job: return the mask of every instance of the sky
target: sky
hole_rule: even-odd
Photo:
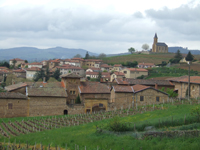
[[[158,42],[164,42],[170,47],[175,46],[188,47],[188,49],[200,49],[200,0],[141,0],[137,1],[133,0],[54,0],[0,0],[0,49],[2,49],[25,46],[28,47],[47,48],[56,47],[58,46],[68,48],[81,48],[96,53],[101,53],[110,54],[127,52],[130,47],[134,48],[138,51],[142,51],[142,45],[147,44],[152,47],[154,34],[157,33],[158,37]]]

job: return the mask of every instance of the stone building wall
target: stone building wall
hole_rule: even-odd
[[[21,87],[23,88],[19,88],[15,90],[9,91],[11,92],[20,93],[26,95],[26,87]]]
[[[15,99],[11,98],[9,99],[0,99],[0,118],[5,118],[20,117],[25,117],[27,116],[28,104],[28,100],[24,99]],[[12,105],[12,109],[9,109],[8,105],[10,104]]]
[[[140,92],[134,94],[134,104],[135,106],[137,102],[138,107],[140,105],[147,105],[158,104],[163,103],[163,101],[164,99],[164,102],[168,102],[168,95],[165,94],[156,90],[152,89],[148,89],[144,90]],[[140,101],[140,96],[143,96],[143,101]],[[156,101],[156,97],[159,97],[159,101]]]
[[[64,110],[68,109],[67,108],[66,102],[66,98],[52,97],[29,97],[29,108],[28,112],[29,116],[43,116],[58,115],[62,115],[64,114]]]

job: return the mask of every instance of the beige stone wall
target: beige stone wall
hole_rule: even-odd
[[[143,76],[148,76],[148,72],[137,72],[139,71],[133,72],[131,70],[130,75],[131,76],[126,78],[130,78],[135,78],[135,79],[140,76],[145,75]]]
[[[26,117],[27,115],[28,104],[28,100],[24,99],[0,99],[0,118],[4,118],[19,117]],[[8,105],[9,103],[12,104],[12,109],[8,109]]]
[[[50,97],[29,97],[29,108],[28,112],[29,116],[43,116],[58,115],[62,115],[64,114],[64,110],[67,109],[66,102],[66,98]]]
[[[178,89],[178,97],[183,98],[187,98],[186,95],[188,94],[186,94],[188,86],[188,83],[183,83],[173,82],[174,86],[175,84],[175,89]],[[196,84],[192,84],[191,82],[190,86],[190,90],[191,98],[195,98],[200,96],[200,85]]]
[[[146,89],[146,90],[139,92],[135,94],[134,95],[134,106],[137,102],[138,107],[140,105],[147,105],[156,104],[163,103],[163,99],[165,103],[166,102],[168,101],[168,95],[165,94],[161,92],[157,91],[153,89]],[[140,96],[144,96],[144,100],[142,101],[140,101]],[[156,101],[156,97],[160,97],[160,101],[158,102]]]
[[[68,113],[68,114],[72,115],[75,114],[80,114],[85,113],[85,109],[84,105],[78,104],[76,104],[71,107],[67,107]]]
[[[116,108],[116,109],[127,108],[131,107],[132,105],[133,97],[133,93],[115,93],[113,89],[111,92],[111,98],[110,103],[109,107],[110,105],[110,110],[112,110]]]
[[[23,61],[16,61],[15,66],[19,66],[18,65],[26,62]],[[13,61],[9,61],[9,63],[12,67],[13,64],[14,66]]]
[[[35,74],[36,74],[36,71],[26,71],[26,78],[29,79],[33,79]]]

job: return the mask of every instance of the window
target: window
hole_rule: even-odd
[[[156,97],[156,102],[159,102],[160,101],[160,97]]]
[[[144,96],[140,96],[140,101],[144,101]]]
[[[124,71],[124,74],[127,74],[127,71]]]
[[[8,103],[8,109],[12,109],[13,108],[13,104],[12,103]]]
[[[73,94],[75,94],[75,91],[73,91]]]
[[[70,95],[71,94],[74,92],[70,91]]]
[[[103,104],[99,103],[99,107],[103,107]]]

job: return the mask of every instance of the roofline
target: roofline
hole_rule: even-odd
[[[46,96],[34,95],[30,95],[29,93],[28,97],[56,97],[67,98],[69,96]]]
[[[156,89],[152,87],[147,87],[147,88],[134,92],[137,93],[143,91],[147,89],[153,89],[164,94],[169,96],[170,95],[162,91]]]

